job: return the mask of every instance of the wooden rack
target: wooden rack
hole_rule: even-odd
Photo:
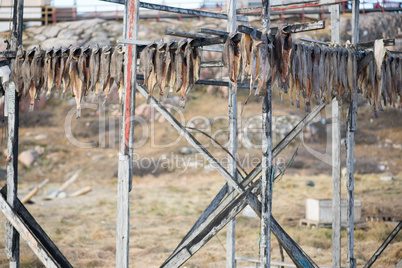
[[[272,148],[272,115],[271,82],[267,81],[267,94],[263,98],[262,112],[263,144],[262,148],[263,162],[256,167],[245,177],[238,171],[234,160],[226,170],[214,157],[159,101],[151,96],[151,103],[167,120],[200,154],[204,156],[227,181],[184,238],[160,267],[179,267],[193,255],[224,227],[228,225],[227,240],[227,267],[235,267],[235,217],[246,205],[250,205],[261,219],[261,263],[264,268],[271,264],[271,230],[297,267],[319,267],[284,230],[271,214],[272,200],[272,185],[282,172],[271,165],[273,160],[327,105],[319,104],[289,132],[276,147]],[[247,21],[247,17],[235,15],[245,10],[236,10],[236,0],[228,0],[228,14],[221,14],[189,9],[185,9],[147,3],[136,0],[103,0],[125,5],[124,34],[120,42],[126,44],[123,107],[123,121],[118,173],[118,190],[116,250],[116,267],[129,267],[129,242],[130,234],[129,193],[132,189],[134,120],[135,93],[138,92],[147,98],[149,92],[135,81],[143,77],[137,74],[137,55],[150,42],[138,41],[139,9],[144,8],[170,12],[228,20],[227,32],[201,28],[195,33],[168,30],[166,34],[188,38],[192,38],[191,46],[200,47],[223,44],[228,34],[236,29],[236,20]],[[7,164],[7,191],[3,188],[0,198],[0,207],[9,221],[7,225],[7,252],[10,259],[10,267],[19,267],[19,232],[23,239],[27,241],[43,263],[49,267],[70,267],[68,262],[26,210],[17,198],[18,142],[18,97],[11,83],[6,92],[10,104],[8,122],[9,127],[8,150],[10,160]],[[340,161],[341,138],[340,133],[340,109],[337,99],[332,99],[333,141],[333,180],[332,267],[341,267],[341,242],[340,194],[341,190],[340,175],[341,168]],[[357,97],[357,90],[353,90],[354,95],[348,111],[347,128],[347,261],[349,268],[355,268],[353,233],[354,176],[353,157],[354,133],[356,129]],[[339,4],[347,0],[290,0],[285,2],[281,0],[262,0],[262,6],[255,9],[261,12],[263,30],[274,34],[277,28],[270,28],[270,11],[325,5],[331,5],[331,33],[333,42],[340,43]],[[229,86],[228,108],[229,126],[229,150],[232,155],[236,155],[237,147],[237,98],[235,85],[229,81],[198,80],[196,84]],[[14,4],[13,51],[21,44],[23,0],[16,0]],[[353,0],[352,31],[352,44],[367,47],[372,44],[359,44],[359,0]],[[290,25],[284,29],[290,33],[310,31],[325,28],[325,21]],[[362,69],[373,57],[373,52],[361,56],[358,68]],[[222,62],[203,62],[202,67],[223,67]],[[254,29],[240,25],[238,32],[249,33]],[[249,85],[239,83],[236,87],[249,87]],[[354,77],[354,85],[357,89],[357,77]],[[261,201],[256,197],[261,193]],[[304,40],[318,43],[314,40]]]

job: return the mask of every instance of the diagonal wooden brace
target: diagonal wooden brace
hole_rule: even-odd
[[[257,212],[257,215],[261,216],[261,205],[256,196],[260,193],[261,185],[261,181],[257,179],[248,190],[240,195],[229,203],[228,206],[207,225],[202,229],[200,233],[179,250],[176,254],[167,260],[161,267],[167,268],[168,267],[179,267],[192,256],[215,235],[230,221],[240,212],[242,211],[247,204],[255,204],[254,208]],[[271,215],[270,222],[272,230],[291,258],[298,267],[310,267],[319,268],[298,245],[291,238],[280,226]]]

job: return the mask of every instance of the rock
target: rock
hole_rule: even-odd
[[[51,160],[53,162],[57,161],[59,158],[59,154],[55,152],[55,153],[48,154],[46,157],[46,159]]]
[[[92,157],[92,160],[96,160],[95,161],[104,159],[104,156],[102,155],[96,155]]]
[[[34,150],[39,154],[37,155],[42,155],[44,152],[44,147],[38,146],[39,145],[35,146]]]
[[[315,185],[313,181],[309,180],[307,181],[306,181],[305,185],[307,186],[314,187]]]
[[[40,134],[36,136],[35,135],[35,140],[42,140],[47,139],[47,135],[45,134]]]
[[[46,40],[42,43],[42,47],[45,49],[49,49],[53,47],[55,48],[64,47],[68,47],[70,44],[74,46],[78,46],[78,42],[76,40],[64,38],[51,38]]]
[[[106,20],[97,18],[95,19],[82,20],[78,21],[70,22],[66,23],[66,27],[67,27],[70,29],[79,29],[83,27],[88,28],[92,28],[99,24],[101,24],[105,22],[105,21]]]
[[[47,37],[48,38],[53,38],[57,36],[61,29],[58,25],[53,25],[55,26],[49,26],[45,29],[47,30],[43,32],[43,35]],[[35,37],[36,39],[38,38],[36,37]]]
[[[34,39],[37,41],[41,42],[46,40],[49,38],[44,35],[40,34],[39,35],[35,35]]]
[[[380,180],[386,181],[390,181],[394,179],[393,176],[382,176],[381,175]]]
[[[112,45],[108,38],[109,37],[104,38],[96,36],[97,37],[92,37],[89,41],[84,44],[84,46],[89,46],[93,47],[97,44],[101,47],[103,47],[107,45]]]
[[[34,34],[41,34],[46,27],[44,26],[40,26],[42,27],[30,27],[26,28],[26,31],[30,32]]]
[[[38,157],[38,153],[34,150],[26,150],[28,151],[24,151],[18,156],[18,160],[25,166],[28,167],[32,167],[34,163],[37,159]]]
[[[79,39],[79,35],[81,35],[83,31],[82,29],[78,29],[74,30],[70,29],[64,29],[60,31],[57,37],[61,39],[77,40]]]
[[[194,148],[192,147],[182,147],[180,150],[180,154],[187,155],[199,152]]]

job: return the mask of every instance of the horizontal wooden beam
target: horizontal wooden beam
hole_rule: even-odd
[[[213,61],[201,62],[201,63],[200,67],[203,68],[208,68],[219,67],[223,67],[224,65],[222,61],[220,60],[218,61]]]
[[[228,35],[228,32],[215,30],[205,28],[201,28],[196,30],[198,31],[196,32],[202,33],[209,34],[213,35],[224,36]]]
[[[285,1],[281,0],[272,0],[270,4],[270,10],[273,11],[278,11],[294,9],[321,6],[338,4],[346,2],[348,2],[348,0],[318,0],[320,1],[314,0],[289,0]],[[257,7],[245,8],[237,9],[237,13],[239,14],[243,14],[256,13],[261,12],[261,6],[255,6]]]
[[[313,22],[297,24],[293,24],[286,27],[283,30],[288,33],[294,33],[305,32],[309,31],[325,29],[325,21],[317,21]],[[242,25],[238,25],[238,31],[243,33],[250,34],[255,29],[253,28]],[[271,34],[274,35],[277,33],[278,28],[276,27],[272,27],[271,30]],[[257,38],[261,38],[262,33],[261,31],[257,31]]]
[[[144,8],[149,9],[161,11],[182,14],[191,15],[203,17],[209,17],[219,19],[223,19],[227,20],[228,18],[229,17],[225,14],[209,12],[200,10],[188,9],[173,7],[164,5],[160,5],[151,3],[143,2],[139,2],[139,4],[140,8]],[[101,0],[101,1],[119,4],[125,4],[125,0]],[[238,16],[236,17],[237,21],[247,22],[248,18],[244,16]]]
[[[364,42],[358,43],[358,49],[373,48],[374,46],[375,41],[370,41],[368,42]],[[395,38],[391,38],[393,39],[384,39],[384,46],[394,46],[395,44]]]
[[[208,38],[212,36],[202,34],[192,33],[185,32],[181,31],[178,31],[167,29],[165,32],[166,35],[176,36],[180,37],[196,39],[199,38]]]

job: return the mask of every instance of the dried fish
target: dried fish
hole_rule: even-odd
[[[296,87],[296,80],[298,65],[298,59],[297,55],[298,51],[297,44],[295,43],[293,43],[293,47],[291,55],[291,71],[289,77],[289,96],[291,105],[294,106],[293,97],[294,88]]]
[[[186,62],[184,53],[185,51],[185,47],[187,43],[187,40],[180,40],[178,44],[178,49],[176,50],[175,65],[176,80],[175,83],[175,92],[179,92],[182,86],[185,79],[185,73],[187,70],[185,67]]]
[[[155,44],[153,43],[144,48],[140,55],[140,65],[142,70],[144,74],[144,80],[143,85],[147,85],[149,77],[153,68],[154,68],[153,60],[155,51]]]
[[[267,42],[263,42],[259,47],[259,69],[258,84],[257,89],[255,95],[264,96],[265,96],[267,89],[267,83],[268,81],[271,77],[271,73],[270,58],[271,52],[270,50]]]
[[[44,83],[43,75],[44,69],[44,59],[45,51],[41,49],[40,45],[39,47],[35,52],[31,65],[31,78],[33,82],[34,86],[34,88],[30,87],[30,93],[31,101],[29,111],[33,111],[34,103],[34,99],[37,98],[39,99],[40,92]]]
[[[78,66],[79,58],[81,54],[81,48],[77,47],[72,47],[74,48],[71,48],[70,54],[68,62],[69,63],[68,70],[69,75],[71,84],[72,92],[72,97],[76,97],[76,103],[77,109],[76,114],[76,118],[80,118],[81,114],[80,105],[82,93],[81,95],[80,92],[82,88],[82,81],[79,79],[78,74]]]
[[[61,84],[62,81],[63,83],[63,91],[61,97],[61,98],[65,98],[68,89],[71,87],[69,71],[70,65],[70,53],[72,48],[71,44],[69,47],[62,50],[62,54],[58,66],[56,64],[56,95],[58,92],[58,90]]]
[[[313,77],[314,79],[313,73],[313,69],[315,58],[315,54],[313,53],[314,47],[309,48],[308,46],[307,48],[307,54],[306,61],[307,71],[306,69],[307,75],[306,73],[307,78],[306,97],[305,96],[306,102],[306,106],[305,108],[307,114],[311,111],[311,102],[310,104],[311,95],[313,91]]]
[[[259,46],[264,42],[261,40],[257,39],[256,32],[258,31],[254,30],[251,34],[252,42],[252,52],[251,57],[252,61],[251,70],[250,89],[249,97],[251,95],[254,87],[254,85],[257,80],[259,76],[259,59],[260,61],[259,52]]]
[[[93,91],[96,87],[96,95],[100,94],[99,93],[99,89],[100,83],[99,84],[100,64],[100,56],[102,52],[101,48],[97,45],[92,49],[92,53],[90,57],[89,74],[90,72],[90,85],[89,89]]]
[[[110,67],[111,55],[113,51],[111,46],[104,46],[102,50],[102,52],[100,62],[100,73],[99,77],[100,87],[100,91],[104,91],[105,96],[105,100],[106,100],[109,93],[110,85]]]
[[[123,65],[124,53],[122,45],[118,45],[115,49],[111,57],[110,70],[110,76],[112,87],[111,91],[116,90],[114,89],[118,90],[119,99],[120,103],[122,101],[122,97],[124,86],[124,74]]]
[[[296,64],[296,104],[297,108],[300,108],[300,94],[302,91],[302,76],[303,78],[302,69],[302,61],[303,49],[303,45],[298,43],[296,53],[297,51]]]
[[[277,70],[279,78],[279,83],[280,81],[279,87],[283,89],[285,94],[287,91],[287,85],[288,81],[287,81],[290,64],[290,56],[293,46],[291,34],[284,31],[287,25],[281,25],[279,27],[273,43],[274,45],[274,58],[277,64]]]
[[[241,58],[240,43],[241,39],[239,39],[239,33],[235,32],[231,32],[227,37],[224,47],[223,55],[225,67],[227,67],[229,72],[229,78],[232,83],[233,81],[233,90],[235,94],[237,87],[237,80],[240,73]]]
[[[157,83],[156,83],[160,90],[159,95],[160,93],[160,99],[162,99],[164,94],[162,86],[163,76],[164,78],[165,60],[165,50],[164,48],[165,44],[163,40],[163,38],[160,43],[158,43],[155,54],[155,67],[156,79]]]
[[[322,56],[320,47],[318,45],[314,45],[314,52],[312,57],[313,63],[313,83],[312,88],[313,86],[313,91],[316,103],[317,105],[320,98],[320,96],[321,78],[323,75],[320,69],[322,66],[321,67],[321,62],[323,62],[323,59],[321,59]]]
[[[199,47],[193,47],[192,53],[193,71],[193,76],[194,82],[198,81],[200,78],[200,74],[201,58],[201,54],[199,49],[197,48]]]
[[[382,70],[381,67],[386,53],[386,49],[385,48],[383,39],[378,39],[380,40],[375,40],[374,45],[374,56],[377,66],[377,77],[381,78],[381,74]]]
[[[193,49],[189,40],[188,42],[185,49],[186,71],[186,80],[184,81],[184,85],[182,85],[181,94],[182,95],[181,102],[181,107],[184,108],[185,104],[185,95],[191,88],[194,83],[194,72],[193,67],[194,69],[193,59],[192,55]]]
[[[160,99],[164,95],[163,90],[164,92],[165,86],[169,84],[172,72],[171,65],[173,65],[172,59],[172,55],[171,46],[173,43],[173,39],[166,44],[166,46],[164,54],[164,63],[165,61],[164,67],[162,80],[161,85],[161,91],[162,95],[160,95]]]
[[[52,63],[53,59],[54,52],[54,48],[51,48],[46,51],[44,63],[44,90],[47,90],[46,97],[49,98],[51,93],[51,90],[54,84],[54,76],[55,74]]]
[[[393,101],[392,86],[392,82],[391,63],[391,57],[388,55],[385,59],[385,74],[384,79],[385,77],[384,86],[385,92],[384,97],[388,98],[387,99],[386,101],[384,98],[384,103],[389,103],[389,105],[394,105]]]
[[[26,54],[22,45],[19,45],[16,56],[13,71],[13,80],[15,84],[18,95],[21,96],[23,92],[24,88],[24,79],[23,70],[24,70],[23,66],[25,59],[25,54]]]
[[[251,69],[252,61],[251,63],[252,47],[252,40],[250,35],[244,33],[242,36],[240,43],[241,62],[241,81],[243,82],[246,77],[250,75],[251,75]]]
[[[79,89],[81,96],[80,100],[81,100],[83,95],[87,95],[89,86],[89,64],[90,56],[92,51],[89,47],[82,48],[81,55],[80,55],[77,67],[78,73],[78,77],[81,81],[82,85]]]

